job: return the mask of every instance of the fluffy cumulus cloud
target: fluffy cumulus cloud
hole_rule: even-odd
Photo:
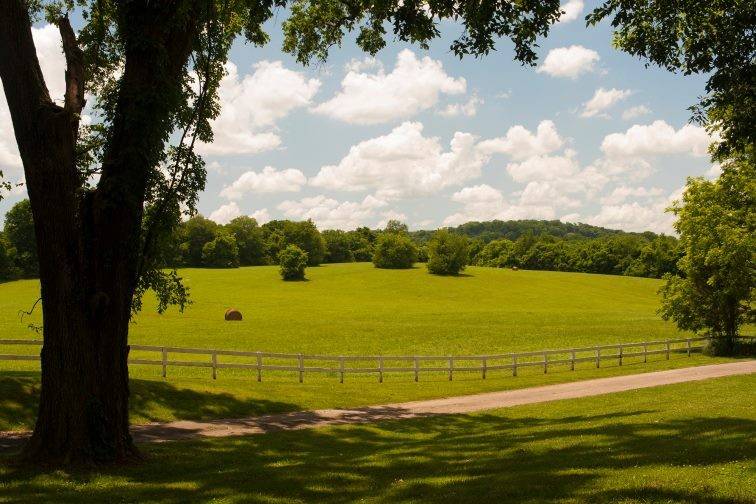
[[[629,90],[623,90],[614,88],[610,89],[599,88],[595,92],[592,98],[585,103],[580,117],[588,117],[603,116],[607,117],[606,110],[610,108],[618,102],[627,98],[633,93]]]
[[[222,205],[210,214],[209,219],[221,224],[226,224],[235,218],[241,216],[242,212],[235,200],[230,203]],[[248,216],[255,218],[258,224],[263,224],[271,220],[271,217],[266,207],[264,208],[253,212]]]
[[[423,136],[423,125],[418,122],[406,122],[393,129],[390,133],[358,143],[350,148],[349,152],[338,164],[323,166],[317,175],[309,181],[314,186],[334,190],[355,191],[374,190],[379,198],[390,199],[433,193],[445,187],[455,185],[479,176],[482,168],[488,158],[476,148],[476,138],[470,134],[458,132],[454,134],[448,150],[444,150],[439,138]]]
[[[663,120],[658,120],[648,125],[635,125],[631,127],[624,133],[614,133],[606,136],[602,142],[601,149],[607,156],[616,158],[636,156],[668,154],[690,154],[696,156],[705,156],[712,139],[703,127],[687,124],[677,130]]]
[[[51,97],[55,101],[62,104],[65,87],[65,59],[62,53],[62,47],[58,28],[49,24],[41,27],[32,27],[32,33],[41,69]],[[5,179],[15,183],[22,180],[22,164],[16,143],[10,113],[5,99],[1,81],[0,84],[0,135],[0,170],[4,173]],[[23,194],[23,188],[12,191],[15,195]]]
[[[241,216],[241,210],[236,202],[231,202],[221,206],[214,211],[210,214],[209,219],[210,219],[220,224],[226,224],[235,218]]]
[[[611,193],[601,199],[601,203],[608,205],[616,205],[624,203],[629,197],[640,198],[650,198],[657,197],[663,194],[663,189],[656,187],[649,188],[643,187],[633,187],[622,185],[621,186],[615,187]]]
[[[560,16],[559,23],[567,23],[578,19],[581,15],[583,11],[584,6],[584,2],[581,0],[570,0],[566,3],[561,5],[561,10],[565,13]]]
[[[484,100],[480,98],[477,94],[473,93],[467,101],[462,103],[452,103],[445,106],[445,107],[438,111],[439,115],[447,117],[462,116],[472,117],[476,115],[479,106],[484,104]]]
[[[212,143],[198,145],[198,152],[210,155],[233,155],[257,153],[276,148],[281,144],[281,140],[275,129],[275,123],[296,109],[308,106],[321,85],[319,79],[308,79],[303,73],[290,70],[284,67],[281,61],[262,61],[254,65],[252,74],[240,75],[236,65],[227,62],[227,74],[222,80],[219,91],[221,106],[221,113],[212,123],[214,138]]]
[[[547,154],[561,148],[565,140],[559,135],[553,122],[549,120],[540,121],[535,134],[520,124],[509,128],[505,136],[479,142],[478,150],[486,154],[493,154],[498,153],[505,154],[515,160],[523,160],[534,156]]]
[[[361,202],[353,202],[349,201],[341,202],[323,195],[313,196],[299,200],[287,200],[278,205],[278,209],[282,211],[285,217],[298,220],[312,219],[320,229],[353,229],[367,223],[370,219],[374,219],[378,210],[388,204],[384,201],[368,194]]]
[[[292,169],[277,170],[270,166],[265,166],[261,172],[247,171],[231,184],[222,189],[220,195],[230,200],[238,200],[248,193],[298,192],[302,186],[306,184],[307,180],[306,176],[300,170]]]
[[[594,71],[597,63],[600,59],[597,52],[579,45],[573,45],[568,47],[555,48],[549,51],[541,66],[538,67],[537,72],[541,73],[545,73],[553,77],[559,77],[575,79],[582,74]]]
[[[651,110],[647,106],[643,105],[637,105],[629,108],[623,111],[622,116],[622,120],[631,120],[651,113]]]
[[[354,124],[376,124],[409,117],[435,106],[442,94],[450,95],[463,94],[466,90],[466,82],[464,78],[455,78],[448,75],[440,61],[427,57],[418,58],[412,51],[405,49],[398,54],[396,63],[392,72],[386,73],[382,66],[371,61],[350,63],[346,74],[341,83],[341,90],[330,99],[312,108],[313,112]]]
[[[681,187],[664,196],[663,191],[657,189],[631,188],[620,189],[619,193],[631,192],[633,196],[642,196],[644,201],[626,201],[621,196],[619,201],[607,201],[596,214],[586,217],[585,222],[595,225],[616,229],[639,232],[648,231],[670,234],[674,233],[673,224],[675,219],[673,214],[665,211],[671,204],[682,197],[684,187]]]
[[[496,219],[504,220],[530,218],[539,219],[553,219],[555,214],[553,206],[547,206],[511,203],[507,202],[502,192],[486,184],[476,185],[477,186],[465,187],[451,196],[452,201],[462,205],[462,210],[446,217],[442,224],[446,226],[455,226],[473,220],[479,221]]]

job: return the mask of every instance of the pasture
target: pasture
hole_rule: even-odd
[[[186,269],[179,271],[189,287],[193,303],[183,314],[172,308],[163,315],[156,314],[151,297],[131,328],[130,343],[140,344],[300,353],[351,354],[430,354],[434,355],[495,353],[683,337],[673,324],[662,321],[657,314],[659,280],[642,278],[471,267],[460,277],[430,276],[422,265],[410,270],[380,270],[368,263],[328,264],[307,270],[307,282],[282,282],[277,267],[252,267],[226,270]],[[29,309],[39,294],[36,280],[0,284],[0,331],[4,338],[33,338],[25,321],[41,322],[39,306],[34,316],[19,320],[18,311]],[[225,323],[222,316],[228,307],[238,308],[245,317],[241,323]]]
[[[131,327],[131,343],[189,347],[353,355],[358,354],[474,354],[519,351],[686,337],[656,315],[658,280],[584,274],[469,268],[463,277],[430,276],[423,267],[410,270],[377,270],[369,264],[352,263],[309,268],[306,282],[282,282],[275,267],[254,267],[235,270],[182,269],[194,302],[183,314],[173,308],[161,316],[155,312],[153,299],[146,299],[145,308]],[[349,376],[342,385],[335,375],[308,375],[300,385],[294,373],[267,373],[262,383],[255,382],[254,371],[222,370],[214,382],[207,368],[168,368],[168,380],[162,380],[159,367],[132,365],[132,422],[233,417],[315,408],[348,407],[500,390],[726,361],[693,354],[691,358],[675,353],[669,361],[657,354],[645,364],[639,358],[627,359],[622,367],[610,362],[598,369],[591,363],[580,363],[572,373],[566,366],[553,366],[545,376],[539,368],[525,368],[514,379],[509,371],[492,372],[482,381],[478,373],[457,373],[451,383],[444,373],[423,375],[417,384],[410,375],[388,375],[381,385],[374,376]],[[29,428],[33,424],[39,383],[38,363],[0,361],[0,430]],[[3,338],[36,338],[27,323],[41,323],[39,308],[22,322],[17,311],[30,307],[37,297],[38,285],[34,280],[0,284],[0,332]],[[227,307],[238,307],[244,315],[243,322],[224,322],[223,314]],[[3,352],[33,353],[37,347],[14,347]]]

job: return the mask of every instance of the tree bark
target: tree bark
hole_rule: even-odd
[[[84,104],[84,65],[72,29],[65,18],[59,22],[67,62],[65,106],[58,106],[50,99],[35,52],[28,10],[23,0],[0,0],[0,72],[23,164],[34,218],[39,257],[44,339],[41,355],[41,390],[39,410],[34,432],[23,454],[31,461],[54,464],[118,462],[139,457],[128,430],[128,333],[131,305],[137,282],[143,210],[148,180],[170,131],[170,118],[180,101],[181,74],[185,70],[197,24],[190,11],[196,0],[134,0],[120,4],[118,15],[124,29],[125,66],[97,189],[83,190],[75,157],[79,115]],[[183,9],[183,15],[176,21],[176,10]]]

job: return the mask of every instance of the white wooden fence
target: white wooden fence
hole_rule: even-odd
[[[645,364],[649,355],[663,354],[668,361],[671,353],[683,353],[690,357],[692,352],[702,350],[707,337],[692,338],[617,344],[565,349],[535,351],[490,355],[422,356],[338,356],[256,352],[136,345],[131,345],[129,350],[157,354],[154,359],[130,358],[128,363],[136,365],[160,366],[165,378],[168,366],[212,368],[212,378],[216,380],[219,369],[240,369],[256,371],[257,381],[262,381],[264,371],[283,371],[296,372],[301,384],[306,373],[318,373],[337,374],[343,384],[345,374],[375,374],[382,384],[385,373],[413,373],[415,382],[419,380],[420,373],[429,372],[445,373],[451,381],[456,372],[476,372],[485,380],[490,371],[508,370],[516,377],[519,369],[526,367],[542,367],[545,374],[552,366],[565,365],[574,371],[576,363],[593,362],[598,369],[602,362],[613,361],[622,366],[625,359],[633,357],[642,357]],[[26,340],[0,339],[0,346],[42,346],[42,340]],[[0,360],[25,361],[39,361],[39,355],[19,354],[0,354]],[[182,355],[208,355],[208,360],[174,360],[170,359]],[[251,358],[251,362],[222,362],[224,357]],[[364,363],[371,363],[376,367],[366,367]]]

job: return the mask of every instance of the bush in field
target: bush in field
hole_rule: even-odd
[[[303,280],[305,277],[305,269],[308,263],[308,254],[296,245],[289,245],[281,251],[278,256],[280,267],[280,273],[283,280]]]
[[[437,230],[428,244],[428,256],[427,267],[429,272],[433,274],[446,275],[456,275],[466,267],[468,260],[468,242],[466,237],[444,230]]]
[[[202,249],[202,256],[203,264],[208,267],[227,268],[237,268],[239,265],[239,250],[235,239],[232,235],[224,233],[219,233],[213,240],[205,244]]]
[[[373,256],[373,262],[376,268],[397,269],[410,269],[417,260],[417,248],[410,238],[407,234],[389,232],[385,232],[378,237],[375,244]]]

